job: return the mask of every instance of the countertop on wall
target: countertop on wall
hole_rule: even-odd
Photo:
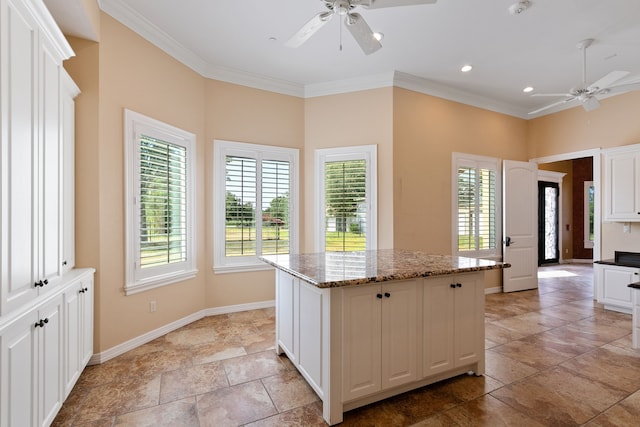
[[[432,254],[419,251],[395,249],[351,252],[328,252],[261,256],[261,260],[306,282],[321,288],[338,287],[396,280],[402,280],[423,277],[447,275],[508,268],[511,264],[483,259]]]

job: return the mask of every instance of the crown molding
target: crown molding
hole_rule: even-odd
[[[333,81],[320,83],[310,84],[304,86],[304,97],[309,98],[353,92],[380,88],[385,87],[390,87],[394,85],[394,72],[383,73]]]
[[[41,1],[30,1],[25,3],[26,6],[31,12],[48,39],[52,41],[52,44],[58,57],[60,62],[76,55],[55,21],[45,4]]]
[[[227,67],[219,66],[209,65],[203,76],[208,78],[258,89],[302,98],[304,97],[304,86],[300,84],[279,79],[271,78],[257,74]]]
[[[207,64],[199,56],[171,37],[121,0],[98,0],[100,9],[174,58],[200,74],[204,76],[207,69]]]

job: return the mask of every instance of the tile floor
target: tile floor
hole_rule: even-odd
[[[344,426],[640,426],[640,350],[631,349],[631,316],[604,310],[592,300],[592,270],[590,265],[564,265],[541,268],[540,289],[509,294],[494,294],[486,296],[486,375],[482,377],[464,375],[345,413]],[[265,309],[204,318],[100,365],[87,367],[54,422],[54,426],[291,426],[325,425],[321,415],[321,402],[286,358],[276,356],[274,350],[274,309]]]

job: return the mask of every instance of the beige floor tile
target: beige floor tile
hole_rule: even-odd
[[[529,417],[498,400],[489,395],[486,395],[465,403],[459,406],[415,424],[411,427],[421,427],[452,426],[467,427],[474,426],[499,427],[503,426],[536,427],[543,427],[543,424]]]
[[[216,390],[212,392],[197,396],[198,415],[201,427],[237,426],[249,423],[275,415],[277,411],[264,387],[260,381],[254,381],[227,388]]]
[[[267,377],[262,379],[263,384],[277,409],[280,412],[285,412],[292,409],[310,404],[319,400],[318,396],[300,374],[296,371],[289,370],[273,376]]]
[[[636,426],[639,424],[640,416],[640,390],[609,409],[585,425],[589,427],[611,427]]]
[[[485,371],[487,375],[498,380],[504,384],[509,384],[531,375],[535,374],[538,370],[526,364],[508,357],[492,350],[485,350]]]
[[[327,425],[322,417],[322,405],[319,401],[302,407],[297,408],[251,423],[245,425],[245,427],[281,427],[285,426],[290,427],[325,427]]]
[[[224,360],[223,365],[230,384],[234,385],[278,374],[283,372],[287,369],[284,364],[280,361],[278,356],[272,351],[267,351]]]
[[[628,392],[634,392],[640,389],[640,354],[615,346],[609,345],[601,347],[563,363],[561,366],[588,378]]]
[[[179,426],[182,427],[200,427],[198,416],[195,397],[189,398],[168,403],[157,406],[136,411],[121,415],[116,418],[114,426],[156,427],[154,426],[171,427]]]
[[[579,425],[588,421],[599,413],[605,410],[626,396],[626,393],[619,389],[610,387],[603,383],[591,380],[562,367],[555,367],[494,391],[490,394],[522,413],[546,425],[558,426],[563,425]]]
[[[217,389],[229,387],[227,377],[221,362],[214,362],[209,364],[199,365],[163,373],[161,378],[160,403],[168,402],[213,391]]]

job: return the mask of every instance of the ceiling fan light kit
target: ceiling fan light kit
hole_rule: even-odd
[[[521,14],[531,6],[531,2],[528,0],[523,0],[518,2],[511,5],[508,9],[510,14],[515,15]]]
[[[382,33],[374,33],[361,15],[352,11],[357,7],[362,7],[366,9],[374,9],[436,3],[437,0],[321,0],[328,11],[319,13],[309,21],[284,44],[289,47],[297,47],[301,45],[306,41],[336,15],[344,18],[344,23],[365,54],[368,55],[380,49],[382,46],[380,42]]]

